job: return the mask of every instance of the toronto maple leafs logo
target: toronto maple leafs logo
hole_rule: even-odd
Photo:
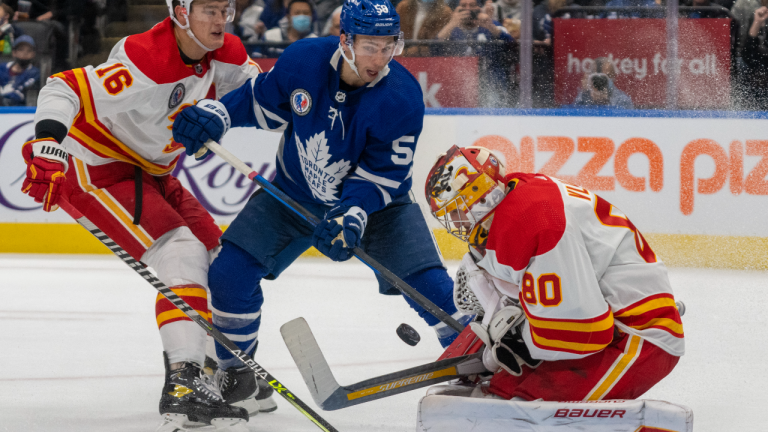
[[[337,187],[350,170],[350,161],[340,160],[333,163],[329,163],[332,156],[329,152],[325,130],[309,138],[304,146],[297,133],[295,134],[296,144],[301,161],[302,171],[314,197],[326,203],[336,201],[340,198],[336,196],[338,191]]]

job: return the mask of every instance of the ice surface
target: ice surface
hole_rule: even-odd
[[[155,290],[115,257],[87,257],[0,255],[0,383],[0,431],[153,431],[159,422],[158,404],[163,378],[161,346],[154,315]],[[367,268],[358,263],[336,264],[326,260],[300,260],[277,280],[264,282],[265,302],[257,361],[312,407],[316,408],[279,334],[279,326],[296,317],[305,316],[341,385],[435,360],[442,351],[432,332],[399,297],[378,296],[375,279]],[[762,416],[768,404],[767,327],[768,273],[697,269],[669,269],[676,296],[686,302],[687,314],[684,318],[687,354],[670,376],[643,397],[685,403],[694,409],[696,431],[768,431],[768,425]],[[341,432],[414,431],[417,402],[426,390],[422,389],[334,412],[317,411]],[[277,412],[255,416],[248,425],[252,431],[311,431],[320,430],[279,397]],[[394,331],[404,321],[420,331],[423,340],[415,347],[406,346]]]

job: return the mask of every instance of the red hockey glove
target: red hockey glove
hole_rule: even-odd
[[[58,207],[57,203],[61,193],[61,188],[65,180],[65,173],[68,168],[68,155],[61,145],[52,138],[45,138],[28,141],[22,146],[22,154],[27,165],[26,176],[22,186],[22,192],[28,194],[38,202],[43,204],[43,210],[47,212],[55,211]]]

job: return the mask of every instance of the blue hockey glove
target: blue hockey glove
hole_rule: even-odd
[[[224,105],[217,101],[208,99],[203,99],[194,106],[187,107],[180,112],[173,123],[173,139],[177,142],[184,145],[186,154],[190,156],[195,155],[197,160],[205,159],[210,153],[210,149],[201,155],[197,155],[198,151],[203,148],[205,143],[210,139],[219,142],[231,125],[230,117]]]
[[[313,245],[322,253],[335,261],[345,261],[353,256],[353,249],[359,246],[367,221],[367,213],[359,207],[338,206],[333,208],[326,214],[326,218],[316,226],[313,237]]]

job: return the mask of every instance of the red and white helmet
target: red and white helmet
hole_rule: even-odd
[[[501,161],[487,149],[482,147],[469,147],[461,148],[454,146],[442,154],[432,168],[426,182],[425,193],[432,213],[450,233],[463,241],[467,241],[476,224],[484,219],[505,198],[505,168]]]
[[[166,0],[167,5],[171,19],[179,28],[186,31],[187,35],[197,43],[197,45],[209,52],[214,50],[207,47],[195,36],[190,27],[189,16],[192,10],[192,4],[194,0],[178,0],[179,4],[182,8],[182,14],[186,16],[186,24],[182,25],[175,14],[174,9],[174,4],[173,0]],[[233,22],[235,14],[235,0],[224,0],[228,3],[225,8],[225,16],[224,20],[227,24]],[[219,11],[208,10],[201,10],[196,13],[197,19],[204,21],[211,21],[215,19],[215,15]],[[204,5],[200,5],[202,9]]]

